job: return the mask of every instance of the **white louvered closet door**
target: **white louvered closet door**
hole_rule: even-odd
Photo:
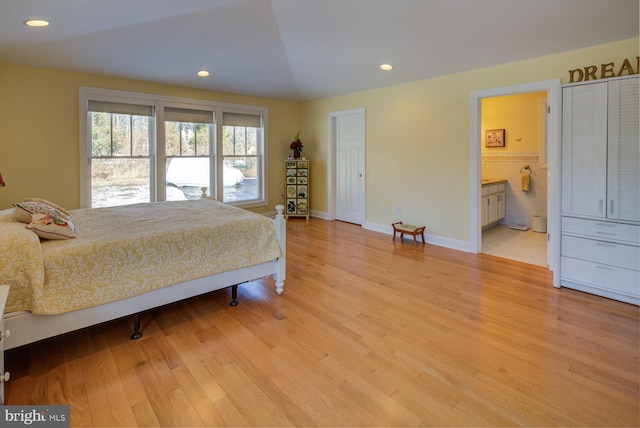
[[[640,95],[639,78],[634,78],[611,81],[609,85],[608,168],[607,211],[607,218],[629,221],[640,221],[640,151],[639,147],[640,135]]]
[[[593,84],[565,87],[563,91],[563,140],[562,153],[563,159],[562,182],[562,212],[568,214],[606,218],[607,168],[607,82]]]

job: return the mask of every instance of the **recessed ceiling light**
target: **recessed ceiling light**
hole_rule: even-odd
[[[49,25],[49,22],[45,20],[41,19],[32,19],[24,21],[24,24],[31,27],[45,27]]]
[[[206,70],[201,70],[197,72],[197,75],[200,77],[208,77],[210,74],[210,72]]]
[[[382,64],[381,66],[380,64],[380,69],[384,70],[385,71],[389,71],[393,69],[393,66],[390,64]]]

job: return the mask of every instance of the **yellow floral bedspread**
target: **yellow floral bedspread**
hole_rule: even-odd
[[[38,314],[56,314],[93,306],[122,299],[185,281],[270,261],[280,257],[275,229],[270,219],[248,211],[226,205],[211,199],[206,198],[197,200],[166,202],[70,211],[70,217],[75,226],[77,238],[66,240],[40,241],[36,234],[26,229],[24,224],[11,221],[11,210],[0,211],[0,283],[11,285],[6,312],[25,310]]]

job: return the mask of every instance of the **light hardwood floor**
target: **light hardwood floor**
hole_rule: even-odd
[[[240,286],[240,306],[228,307],[230,292],[224,290],[148,312],[143,315],[143,339],[130,341],[130,319],[116,321],[8,352],[6,364],[14,376],[6,385],[7,404],[70,404],[71,426],[634,426],[639,426],[639,307],[565,289],[553,289],[547,268],[489,256],[468,254],[430,245],[417,245],[345,223],[291,218],[288,222],[288,275],[283,296],[276,296],[271,278]]]

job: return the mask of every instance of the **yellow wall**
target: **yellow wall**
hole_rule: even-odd
[[[79,158],[78,87],[85,86],[167,95],[172,96],[269,107],[268,141],[269,191],[269,206],[254,211],[274,211],[274,205],[280,203],[280,195],[284,186],[284,160],[290,152],[289,145],[300,126],[300,104],[296,103],[193,89],[80,73],[0,63],[0,171],[6,183],[6,187],[0,187],[0,209],[7,208],[26,197],[38,197],[48,199],[69,209],[77,208],[79,204]]]
[[[494,155],[503,153],[524,152],[532,153],[540,151],[540,125],[539,121],[540,111],[540,100],[545,100],[547,96],[546,92],[533,92],[528,93],[486,98],[481,99],[481,139],[480,143],[482,155]],[[485,130],[505,129],[505,147],[486,147],[484,139]]]
[[[614,61],[618,65],[626,58],[636,58],[639,50],[638,38],[529,60],[314,101],[301,104],[184,88],[96,75],[7,64],[0,64],[0,171],[8,185],[0,190],[0,209],[26,197],[43,197],[68,208],[77,207],[79,202],[78,151],[78,86],[88,86],[264,106],[269,107],[269,206],[263,210],[272,211],[284,188],[283,167],[292,137],[301,128],[305,154],[311,159],[311,209],[319,214],[328,210],[327,173],[328,113],[364,107],[366,111],[366,224],[385,226],[398,219],[427,225],[429,234],[464,242],[469,241],[469,161],[470,93],[485,89],[559,78],[566,83],[570,69]],[[394,211],[397,205],[403,206],[399,217]]]
[[[438,77],[380,89],[356,93],[303,103],[302,108],[302,124],[308,143],[304,149],[312,161],[311,182],[311,209],[317,212],[328,211],[327,175],[328,113],[364,107],[366,111],[366,221],[369,225],[386,226],[400,217],[406,222],[426,225],[428,234],[468,243],[470,238],[469,223],[470,177],[469,173],[470,153],[470,94],[475,91],[560,78],[566,84],[571,69],[614,61],[619,66],[625,58],[634,59],[638,56],[639,44],[637,38],[624,41],[498,66]],[[402,214],[398,216],[394,208],[402,205]]]

